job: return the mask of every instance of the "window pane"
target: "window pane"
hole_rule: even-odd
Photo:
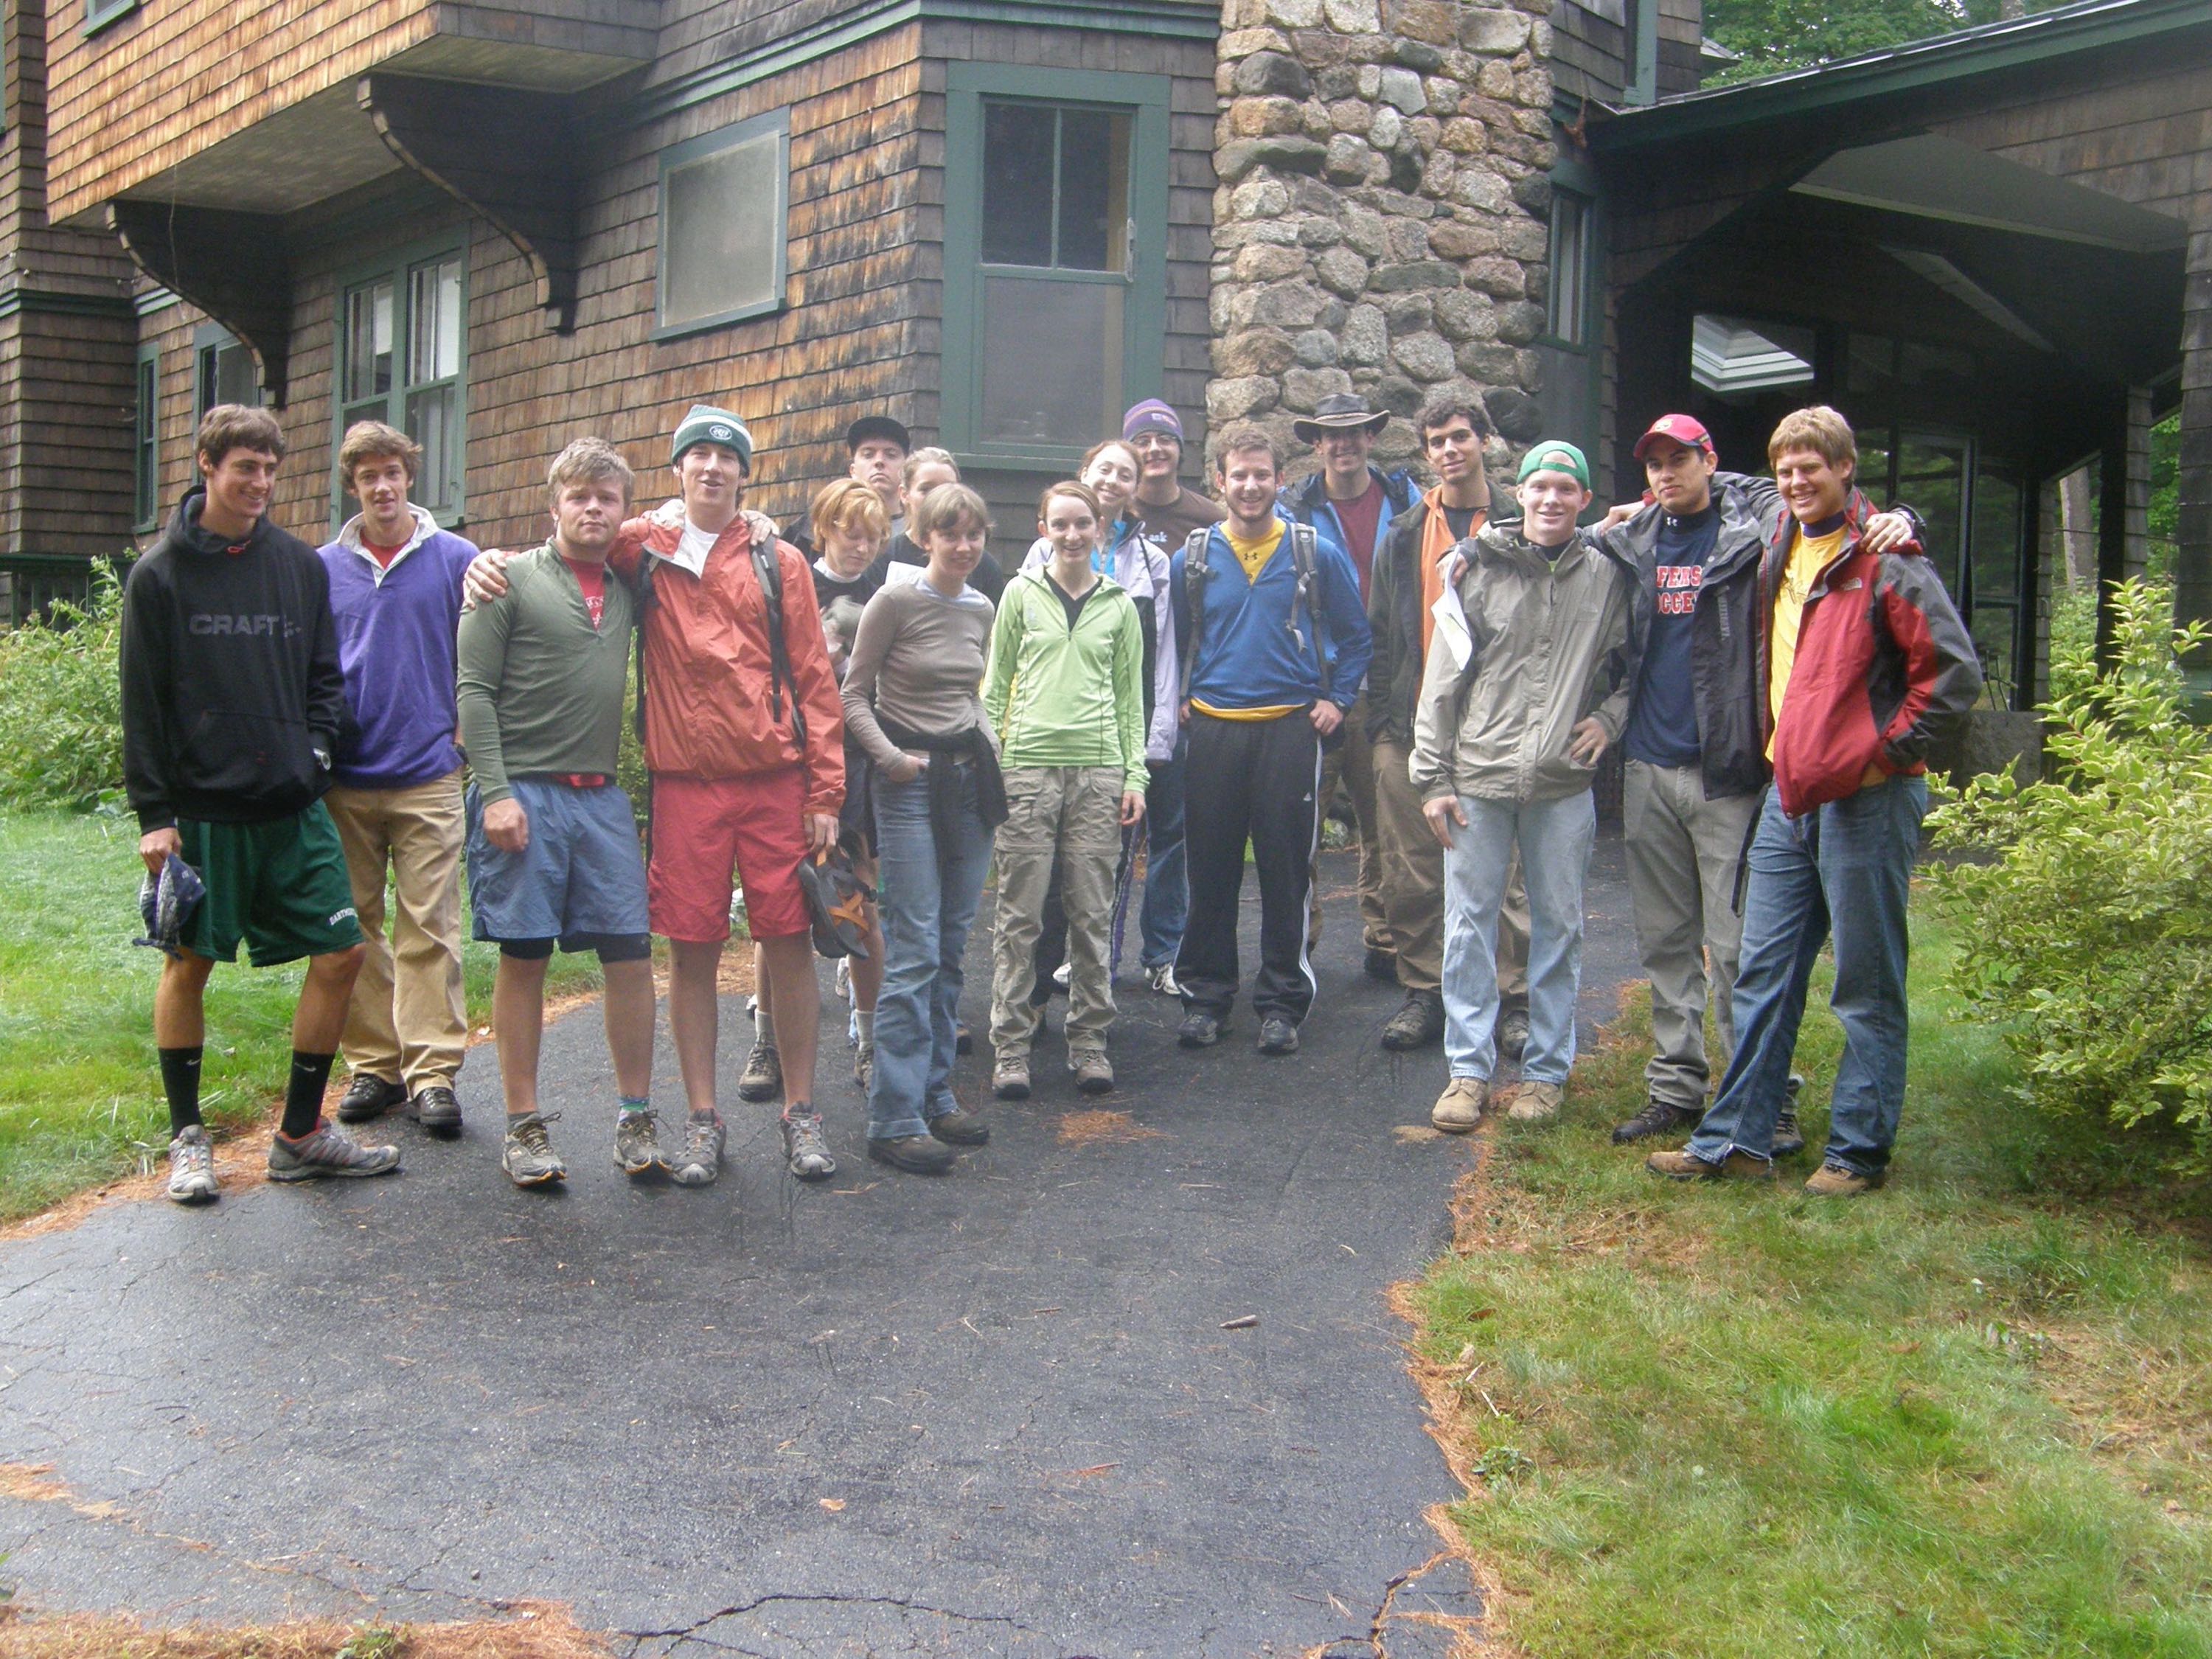
[[[673,168],[665,177],[661,231],[665,240],[661,305],[662,324],[676,325],[777,301],[775,270],[786,229],[777,211],[781,192],[776,171],[781,152],[780,135],[770,132]]]
[[[984,106],[984,166],[982,258],[985,263],[1037,266],[1052,265],[1054,179],[1057,112],[1050,106],[987,101]]]
[[[1905,434],[1899,447],[1896,491],[1899,501],[1916,509],[1924,526],[1923,550],[1933,562],[1954,599],[1961,592],[1964,498],[1969,445],[1966,440]]]
[[[409,313],[410,338],[407,380],[410,386],[453,376],[459,373],[462,339],[461,266],[459,255],[414,268],[410,274]]]
[[[2022,520],[2021,489],[2015,479],[1984,469],[1978,474],[1974,495],[1972,550],[1974,604],[2012,602],[2018,598]]]
[[[1881,507],[1894,504],[1899,499],[1892,477],[1891,429],[1886,428],[1872,432],[1862,430],[1854,433],[1858,461],[1854,477],[1855,484]]]
[[[1554,194],[1551,229],[1548,331],[1570,343],[1583,343],[1584,304],[1588,225],[1587,205],[1582,198],[1563,191]]]
[[[456,448],[454,428],[459,388],[447,385],[408,394],[405,404],[404,429],[423,450],[415,498],[433,508],[450,506],[455,496],[451,462]]]
[[[991,276],[985,281],[984,365],[979,438],[984,443],[1085,447],[1114,425],[1122,407],[1123,286],[1117,283],[1062,282]]]
[[[1058,265],[1066,268],[1119,272],[1126,270],[1128,212],[1127,187],[1130,120],[1127,115],[1102,111],[1071,109],[1061,112]]]
[[[234,342],[215,349],[215,402],[258,407],[261,402],[256,371],[250,349],[241,343]]]
[[[1990,706],[2001,708],[2013,707],[2016,693],[2015,644],[2018,613],[2015,606],[1977,606],[1972,612],[1971,628],[1986,682],[1982,702]]]
[[[149,521],[157,514],[158,470],[157,415],[158,379],[155,362],[145,359],[137,365],[137,398],[136,493],[137,518],[139,522]]]
[[[393,370],[393,284],[388,279],[349,292],[346,297],[343,395],[348,402],[390,393]]]

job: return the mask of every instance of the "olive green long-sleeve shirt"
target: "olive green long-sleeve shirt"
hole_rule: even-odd
[[[463,615],[459,629],[457,695],[462,740],[483,804],[511,798],[510,777],[541,774],[615,774],[636,606],[624,581],[607,573],[601,622],[593,626],[577,578],[549,543],[515,558],[507,566],[507,592]]]

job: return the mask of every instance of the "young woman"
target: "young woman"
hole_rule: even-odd
[[[1030,1049],[1041,1017],[1030,998],[1036,981],[1034,952],[1049,889],[1057,875],[1066,921],[1071,1005],[1066,1029],[1069,1064],[1085,1093],[1106,1092],[1115,1082],[1104,1042],[1114,1012],[1109,957],[1115,884],[1123,830],[1142,822],[1146,781],[1142,630],[1134,601],[1094,564],[1101,528],[1099,496],[1085,483],[1073,481],[1050,486],[1039,502],[1039,527],[1051,550],[1044,569],[1024,568],[1002,593],[982,699],[999,738],[1009,813],[996,838],[998,883],[993,1018],[995,1095],[1003,1099],[1025,1099],[1030,1091]]]
[[[980,697],[994,607],[969,584],[991,525],[983,500],[968,487],[949,483],[933,490],[910,511],[909,527],[928,557],[919,580],[888,586],[870,599],[860,618],[842,690],[848,731],[874,767],[873,804],[880,864],[885,959],[876,1026],[876,1065],[870,1096],[869,1156],[908,1172],[939,1174],[951,1170],[954,1146],[984,1143],[988,1126],[960,1108],[951,1088],[963,953],[992,853],[992,832],[1007,814],[999,763]]]

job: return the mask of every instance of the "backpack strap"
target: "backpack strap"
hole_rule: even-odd
[[[1297,631],[1299,610],[1304,611],[1307,634],[1314,654],[1322,698],[1328,699],[1331,688],[1331,672],[1322,646],[1316,603],[1318,560],[1317,532],[1310,523],[1293,520],[1287,527],[1292,556],[1295,581],[1291,623],[1293,632]]]
[[[757,533],[751,538],[750,555],[755,573],[763,592],[768,628],[770,664],[771,716],[781,721],[785,689],[789,688],[792,726],[796,744],[803,750],[807,744],[806,723],[787,653],[780,560],[775,539],[764,548]]]
[[[1209,553],[1212,526],[1200,526],[1190,532],[1182,548],[1186,562],[1186,598],[1182,647],[1182,690],[1188,695],[1200,635],[1205,589],[1210,576]]]

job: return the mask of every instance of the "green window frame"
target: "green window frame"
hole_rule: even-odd
[[[1065,470],[1099,438],[1117,434],[1121,412],[1131,403],[1161,393],[1164,365],[1171,79],[1163,76],[957,63],[947,65],[944,314],[940,435],[963,464],[1030,471]],[[1006,216],[989,212],[989,150],[994,130],[1003,144],[1021,131],[1051,147],[1042,167],[1026,170],[1027,187],[1048,186],[1046,230],[1031,230],[1030,249],[1011,249]],[[1064,355],[1041,367],[1012,362],[1007,345],[1023,338],[1093,340],[1098,420],[1091,421],[1088,397],[1069,398],[1054,381],[1069,372]],[[1106,223],[1072,216],[1081,206],[1068,196],[1068,156],[1102,134],[1127,160],[1109,154],[1105,165]],[[1008,398],[1033,386],[1052,396],[1026,433],[1008,415]],[[1120,167],[1123,223],[1111,223],[1115,167]],[[1080,180],[1096,194],[1098,179]]]
[[[137,9],[141,0],[86,0],[84,21],[81,33],[88,38]]]
[[[258,406],[264,402],[256,365],[251,349],[220,323],[204,322],[194,330],[194,428],[210,409],[225,402]]]
[[[678,338],[781,311],[787,306],[790,167],[788,108],[773,111],[671,147],[661,154],[659,177],[653,342]],[[734,270],[740,281],[719,286],[704,270]]]
[[[161,516],[159,452],[160,355],[157,345],[143,343],[137,351],[135,372],[134,450],[134,528],[141,533],[157,529]]]
[[[457,234],[411,245],[344,272],[337,286],[334,314],[331,520],[334,527],[345,522],[349,495],[337,462],[344,431],[358,420],[380,420],[412,437],[424,450],[411,498],[448,529],[460,526],[465,515],[469,262],[466,236]]]
[[[1549,214],[1545,324],[1534,343],[1543,370],[1538,401],[1546,432],[1565,434],[1581,446],[1603,471],[1597,442],[1601,421],[1606,267],[1603,221],[1596,178],[1589,170],[1571,162],[1560,164],[1550,175],[1553,188]]]

